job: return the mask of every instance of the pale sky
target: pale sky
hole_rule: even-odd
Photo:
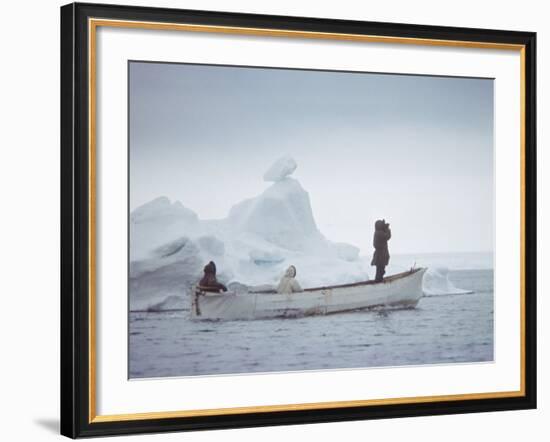
[[[380,74],[130,62],[130,209],[163,195],[181,202],[204,219],[224,218],[232,206],[243,199],[257,195],[270,185],[261,178],[273,162],[284,154],[290,154],[299,165],[293,175],[309,193],[314,216],[320,231],[330,240],[348,242],[360,247],[362,255],[371,253],[374,220],[384,217],[392,226],[391,250],[395,253],[492,251],[494,230],[493,131],[493,80]]]

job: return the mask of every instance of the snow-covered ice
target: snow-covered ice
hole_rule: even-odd
[[[281,181],[292,174],[297,168],[297,164],[295,160],[291,157],[287,155],[283,157],[278,160],[268,169],[264,175],[264,181],[273,182]]]
[[[178,201],[172,203],[167,197],[160,197],[134,210],[130,217],[130,250],[131,308],[140,310],[160,305],[167,296],[184,298],[186,290],[202,276],[202,265],[212,259],[216,262],[220,280],[228,284],[237,283],[248,286],[276,284],[285,268],[292,264],[297,267],[299,280],[305,286],[323,285],[368,280],[368,263],[359,258],[359,249],[351,244],[333,242],[324,237],[316,225],[308,193],[295,178],[290,177],[298,165],[291,157],[284,157],[273,164],[263,178],[273,183],[259,195],[237,203],[230,210],[227,217],[219,220],[201,220],[192,210],[185,207]],[[150,290],[149,298],[144,290]]]

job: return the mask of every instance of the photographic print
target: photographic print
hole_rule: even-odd
[[[61,434],[76,437],[282,425],[536,408],[536,33],[528,32],[110,5],[72,4],[61,7]]]
[[[378,73],[128,61],[129,162],[129,378],[217,375],[464,363],[490,363],[494,357],[493,277],[494,225],[494,87],[492,79]]]

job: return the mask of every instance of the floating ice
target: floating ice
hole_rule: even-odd
[[[178,201],[171,203],[169,199],[165,197],[159,197],[137,208],[131,212],[129,225],[130,231],[130,261],[148,259],[151,251],[180,237],[194,234],[199,227],[200,222],[196,213],[185,207]]]
[[[292,174],[297,168],[297,164],[295,160],[291,157],[287,155],[277,160],[267,171],[264,175],[264,181],[272,182],[276,182],[281,181]]]
[[[197,214],[185,207],[178,201],[176,201],[172,204],[168,198],[164,196],[155,199],[137,208],[131,213],[130,220],[133,223],[137,224],[161,220],[166,223],[172,221],[183,220],[189,222],[196,222],[198,219]]]
[[[342,259],[346,261],[356,261],[359,257],[360,249],[350,244],[344,243],[334,243],[334,246],[337,252],[338,256]]]
[[[350,244],[332,242],[324,237],[316,225],[308,193],[297,180],[290,176],[298,166],[292,158],[284,157],[277,161],[264,176],[265,180],[274,182],[264,191],[255,197],[240,202],[232,207],[227,217],[219,220],[200,220],[195,213],[178,202],[172,203],[165,197],[158,198],[133,211],[130,217],[130,309],[161,309],[175,306],[174,299],[181,299],[202,276],[203,266],[212,259],[218,267],[218,279],[225,284],[233,284],[237,287],[276,286],[285,269],[292,264],[296,266],[298,279],[303,287],[308,287],[366,280],[370,269],[367,261],[359,258],[359,249]],[[164,302],[169,297],[177,297],[168,302]]]
[[[271,243],[290,250],[302,250],[307,249],[311,242],[320,241],[322,237],[315,223],[308,193],[302,187],[298,181],[292,178],[288,178],[283,181],[276,182],[257,197],[243,201],[231,208],[228,220],[236,230],[257,235],[261,238]]]
[[[223,256],[225,253],[225,247],[224,242],[220,240],[214,236],[209,235],[207,236],[202,236],[198,238],[197,242],[200,248],[202,249],[203,253],[210,255],[214,257]]]
[[[192,284],[196,283],[201,274],[203,263],[197,246],[188,237],[182,237],[150,251],[149,258],[131,261],[129,282],[130,286],[130,310],[143,310],[167,308],[169,304],[173,310],[173,303],[164,303],[170,297],[185,297]]]
[[[430,268],[425,275],[423,281],[423,290],[426,295],[435,295],[458,294],[465,294],[474,293],[471,291],[458,288],[449,280],[449,269],[444,267],[439,267],[437,268]]]
[[[275,250],[266,250],[252,249],[249,253],[250,258],[255,264],[260,265],[271,265],[279,263],[284,261],[284,256],[279,252]]]

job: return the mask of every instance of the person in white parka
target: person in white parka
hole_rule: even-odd
[[[301,292],[303,291],[300,285],[296,279],[296,269],[293,265],[289,266],[281,280],[277,288],[277,292],[283,294],[289,294],[297,292]]]

